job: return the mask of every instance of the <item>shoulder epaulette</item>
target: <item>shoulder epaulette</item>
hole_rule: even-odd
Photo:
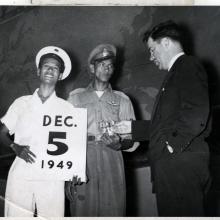
[[[113,90],[113,94],[114,93],[128,100],[130,100],[128,96],[124,93],[120,91]]]
[[[78,88],[74,90],[69,93],[69,96],[73,96],[73,95],[81,93],[85,91],[85,88]]]

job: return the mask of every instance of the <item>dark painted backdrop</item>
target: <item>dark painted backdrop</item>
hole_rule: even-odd
[[[65,98],[69,91],[75,88],[87,85],[89,78],[87,71],[87,60],[88,54],[97,44],[105,42],[114,44],[118,47],[121,66],[115,75],[114,85],[128,94],[136,103],[136,110],[142,118],[150,119],[150,115],[155,97],[164,75],[163,73],[158,71],[148,60],[148,55],[142,42],[142,38],[144,31],[154,24],[169,19],[173,19],[184,26],[189,37],[188,44],[188,50],[194,53],[204,62],[211,77],[217,77],[213,81],[213,85],[219,82],[220,64],[218,61],[218,57],[220,49],[220,43],[219,39],[220,35],[219,25],[220,21],[220,7],[59,7],[46,7],[24,7],[22,11],[0,22],[0,70],[1,107],[0,112],[2,115],[13,99],[23,94],[31,93],[36,88],[38,81],[36,75],[34,59],[36,54],[40,48],[49,45],[57,45],[67,50],[72,58],[73,68],[71,75],[60,87],[60,94]],[[214,104],[220,103],[219,92],[215,91],[214,97]],[[8,7],[11,11],[15,7]]]
[[[117,69],[112,81],[114,87],[123,91],[130,97],[134,105],[135,111],[138,119],[150,119],[154,101],[162,81],[166,73],[157,70],[155,66],[149,62],[149,56],[142,42],[143,33],[151,26],[168,19],[172,19],[182,24],[186,32],[186,51],[195,54],[203,63],[209,76],[210,86],[210,96],[212,103],[212,108],[214,113],[213,124],[213,131],[209,141],[215,156],[219,154],[218,115],[220,103],[220,64],[219,60],[220,48],[220,7],[151,7],[68,7],[51,7],[47,6],[43,7],[32,7],[0,7],[0,116],[2,116],[14,99],[22,95],[33,93],[39,82],[36,76],[35,56],[39,49],[45,46],[54,45],[64,48],[70,54],[73,65],[71,76],[58,85],[58,93],[61,97],[66,98],[69,92],[73,89],[86,86],[90,80],[90,76],[87,72],[87,58],[90,51],[99,43],[111,43],[117,45],[119,58]],[[143,144],[135,154],[125,155],[127,166],[137,166],[146,165],[147,158],[145,153],[147,148],[147,144]],[[0,171],[1,178],[6,178],[9,158],[4,160],[0,157],[2,165]],[[10,152],[0,147],[0,152],[1,156],[12,152]]]

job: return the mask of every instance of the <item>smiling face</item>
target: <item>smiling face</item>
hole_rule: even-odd
[[[60,72],[61,65],[60,64],[56,59],[52,58],[45,58],[42,63],[38,70],[38,74],[40,78],[41,83],[49,84],[54,85],[58,82],[57,81],[62,79],[62,74]]]
[[[103,82],[108,82],[110,79],[114,71],[114,64],[112,59],[108,59],[106,60],[102,60],[104,61],[97,62],[93,65],[92,65],[94,69],[93,68],[93,73],[94,71],[96,81]]]
[[[154,41],[150,36],[147,42],[147,46],[149,50],[150,54],[150,61],[153,61],[156,66],[161,70],[167,70],[168,68],[168,61],[166,47],[164,41],[165,39],[156,40]]]

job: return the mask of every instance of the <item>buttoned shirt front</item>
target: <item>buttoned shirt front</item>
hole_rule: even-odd
[[[124,93],[117,91],[113,90],[109,84],[108,88],[104,92],[104,94],[99,98],[95,91],[93,84],[94,83],[90,83],[88,87],[84,89],[77,89],[71,92],[68,101],[76,107],[87,108],[88,118],[88,135],[94,135],[98,140],[101,135],[103,131],[100,127],[100,123],[105,122],[128,120],[135,119],[134,111],[132,104],[130,100]]]

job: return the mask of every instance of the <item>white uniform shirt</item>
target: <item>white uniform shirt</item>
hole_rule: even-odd
[[[21,145],[26,145],[30,146],[30,150],[38,157],[46,146],[42,146],[42,138],[47,138],[43,133],[43,129],[39,130],[39,123],[42,124],[42,117],[50,111],[50,115],[61,115],[60,106],[63,109],[73,108],[71,104],[60,98],[56,96],[55,91],[43,104],[37,93],[38,89],[32,95],[23,96],[16,99],[12,104],[5,115],[1,120],[6,126],[9,130],[10,134],[14,134],[15,138],[14,142]],[[36,175],[37,177],[38,173],[34,173],[30,163],[27,163],[22,159],[17,156],[10,171],[16,171],[16,177],[24,179],[30,179],[31,175]]]

